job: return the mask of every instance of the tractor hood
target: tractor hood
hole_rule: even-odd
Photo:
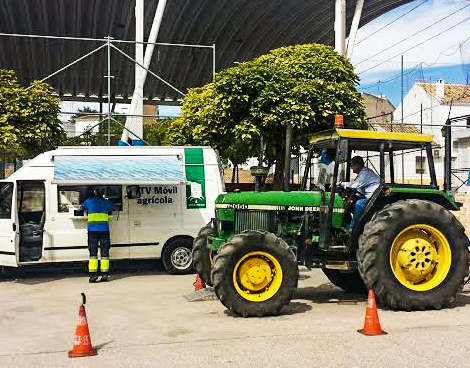
[[[269,192],[244,192],[220,194],[216,200],[216,208],[254,209],[259,210],[297,210],[302,211],[306,210],[315,211],[319,211],[319,207],[324,204],[328,204],[329,198],[329,193],[325,193],[325,203],[322,203],[322,191],[295,191],[291,192],[275,191]],[[341,197],[336,194],[335,199],[334,207],[344,209],[345,205]],[[304,208],[306,207],[315,207],[313,208]]]

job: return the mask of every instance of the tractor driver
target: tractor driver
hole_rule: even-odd
[[[351,160],[352,172],[358,175],[354,181],[340,183],[342,187],[347,188],[355,189],[359,197],[356,201],[352,220],[349,229],[352,230],[355,220],[365,207],[369,199],[378,187],[380,182],[380,177],[372,170],[366,167],[365,168],[364,160],[359,156],[354,156]]]

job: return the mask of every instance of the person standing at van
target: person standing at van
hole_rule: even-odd
[[[90,275],[89,282],[94,283],[98,282],[98,248],[100,249],[101,255],[100,265],[101,277],[102,282],[108,281],[109,273],[109,252],[110,246],[109,217],[108,213],[114,208],[114,203],[104,198],[100,189],[96,188],[93,191],[93,196],[87,199],[83,202],[82,207],[88,214],[88,223],[87,227],[88,233],[88,247],[90,256],[89,261],[89,269]]]

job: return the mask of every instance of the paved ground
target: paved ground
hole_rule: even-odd
[[[114,367],[297,367],[301,366],[322,367],[470,367],[470,286],[459,296],[456,308],[439,311],[411,312],[378,311],[382,326],[389,334],[384,336],[366,337],[355,332],[364,324],[365,300],[349,295],[331,285],[319,270],[301,272],[300,290],[292,303],[277,317],[244,319],[231,316],[218,301],[187,302],[182,295],[192,291],[193,276],[171,276],[148,265],[135,262],[115,272],[113,281],[107,284],[88,285],[85,271],[80,268],[64,268],[8,274],[0,281],[0,367]],[[96,357],[70,359],[66,356],[73,343],[81,291],[88,295],[87,314],[93,344],[100,350]]]

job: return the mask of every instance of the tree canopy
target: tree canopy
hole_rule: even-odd
[[[60,100],[52,96],[52,89],[48,84],[37,81],[33,82],[31,88],[27,90],[20,85],[14,71],[0,69],[0,148],[15,152],[20,158],[30,158],[42,152],[55,148],[65,140],[65,133],[58,118]]]
[[[343,114],[346,127],[364,128],[364,109],[362,99],[355,87],[359,79],[348,59],[336,53],[332,47],[318,44],[305,44],[279,48],[250,61],[238,63],[234,66],[218,73],[214,82],[199,88],[191,89],[183,100],[182,115],[173,122],[168,131],[168,144],[197,144],[210,145],[218,150],[222,156],[230,158],[235,164],[243,162],[248,158],[257,155],[260,136],[266,144],[265,159],[269,163],[278,162],[277,168],[282,166],[285,144],[286,123],[293,127],[294,148],[308,145],[308,134],[333,127],[334,114]]]

